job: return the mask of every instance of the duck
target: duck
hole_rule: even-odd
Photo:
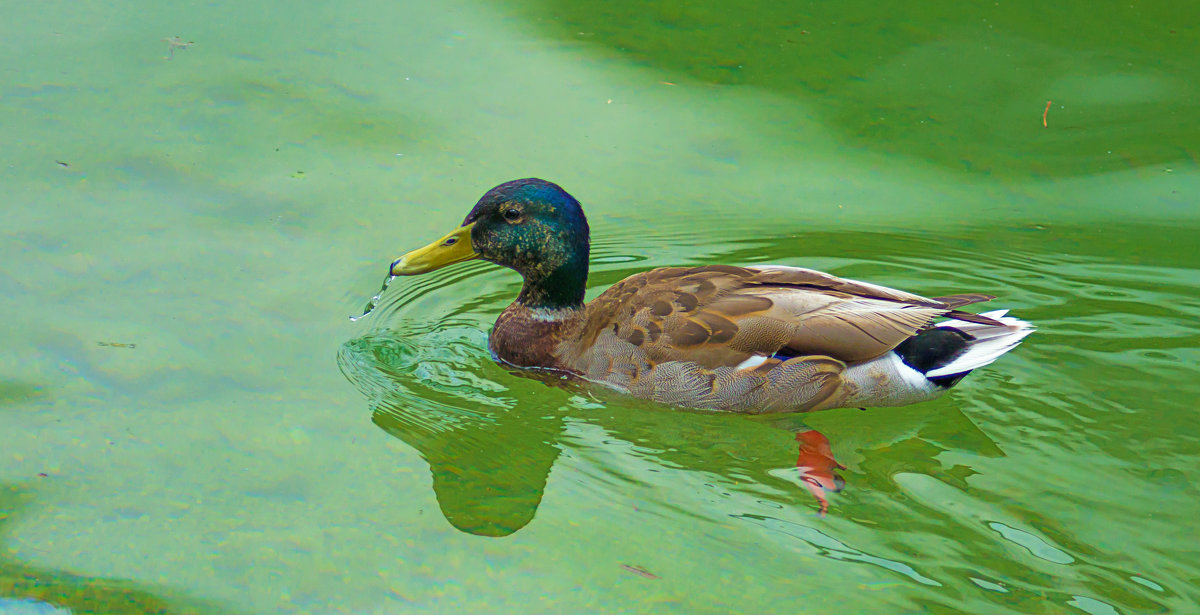
[[[937,398],[974,370],[988,365],[1017,346],[1035,328],[1001,310],[977,314],[959,308],[996,298],[979,292],[930,297],[799,267],[779,265],[661,267],[627,277],[585,304],[591,233],[580,202],[554,182],[527,177],[503,183],[485,192],[456,229],[426,246],[404,254],[390,265],[391,276],[419,275],[475,258],[517,271],[524,280],[518,296],[498,316],[487,343],[493,360],[516,369],[549,371],[565,377],[603,385],[635,397],[677,407],[756,414],[907,405]]]

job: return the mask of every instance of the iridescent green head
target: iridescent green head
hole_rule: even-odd
[[[473,208],[458,229],[426,247],[409,253],[394,262],[391,271],[393,275],[411,275],[423,273],[454,263],[479,258],[516,270],[523,276],[525,283],[517,302],[532,308],[558,308],[575,307],[582,304],[587,275],[590,244],[588,224],[578,201],[557,185],[543,180],[530,178],[506,182],[488,191]]]

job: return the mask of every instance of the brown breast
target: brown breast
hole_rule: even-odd
[[[514,303],[504,310],[498,318],[489,338],[489,350],[501,361],[519,367],[531,367],[555,369],[574,372],[555,353],[561,341],[578,329],[583,310],[549,310],[533,309]]]

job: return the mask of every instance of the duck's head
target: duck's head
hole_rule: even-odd
[[[465,218],[461,226],[425,247],[409,252],[392,263],[391,275],[414,275],[426,273],[451,264],[477,258],[516,270],[524,277],[525,284],[517,301],[529,307],[563,308],[581,305],[588,270],[589,228],[579,202],[556,184],[540,179],[529,178],[506,182],[488,191]]]

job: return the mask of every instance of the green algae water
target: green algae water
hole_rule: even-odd
[[[0,176],[4,185],[0,270],[0,613],[800,613],[1196,613],[1200,602],[1200,377],[1200,124],[1199,8],[1183,3],[958,3],[916,8],[905,3],[571,3],[537,0],[478,3],[45,3],[9,5],[0,29]],[[492,322],[520,288],[515,273],[477,262],[391,283],[371,313],[355,321],[393,259],[455,226],[485,189],[527,175],[556,181],[582,201],[594,234],[588,298],[633,272],[664,265],[774,263],[810,267],[928,295],[983,291],[1039,329],[1022,346],[932,403],[761,418],[673,410],[582,386],[514,373],[490,361],[485,341]]]

